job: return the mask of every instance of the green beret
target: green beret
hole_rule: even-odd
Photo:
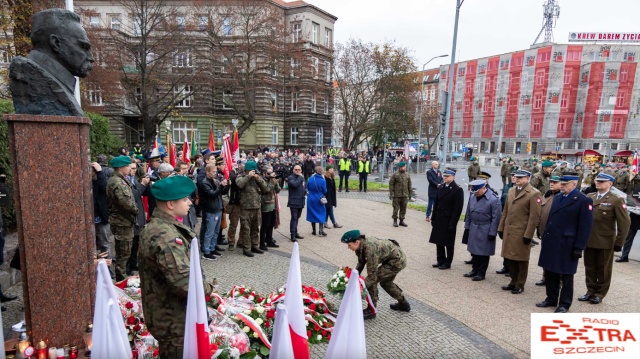
[[[151,188],[151,192],[157,201],[172,201],[181,199],[190,196],[195,190],[195,185],[192,180],[185,176],[171,176],[154,183]]]
[[[325,167],[325,171],[328,171],[330,169],[335,168],[331,165],[329,164]]]
[[[555,176],[551,176],[549,179],[550,182],[560,182],[560,176],[553,175]]]
[[[245,165],[245,170],[248,171],[256,170],[257,168],[257,163],[254,161],[247,161]]]
[[[470,159],[471,161],[475,161],[476,160],[475,156],[472,156]]]
[[[398,167],[402,167],[406,166],[406,162],[402,161],[404,162],[399,162],[398,165]]]
[[[114,157],[110,162],[110,166],[114,168],[118,168],[128,166],[131,162],[131,158],[127,156],[122,155],[120,156]]]
[[[544,167],[552,167],[554,163],[553,161],[546,160],[542,162],[541,166]]]
[[[346,243],[354,242],[356,240],[360,238],[360,231],[358,230],[351,230],[345,233],[344,233],[341,239],[341,242]]]

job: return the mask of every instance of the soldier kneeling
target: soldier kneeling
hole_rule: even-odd
[[[389,306],[393,310],[409,312],[411,308],[409,303],[402,294],[402,290],[394,283],[394,279],[399,272],[406,267],[406,258],[397,241],[390,239],[367,238],[357,230],[352,230],[347,232],[342,236],[341,241],[347,244],[349,249],[355,252],[358,258],[358,264],[356,268],[360,274],[367,264],[367,276],[365,280],[365,284],[371,296],[374,306],[377,307],[378,297],[378,283],[392,297],[399,302]],[[375,318],[376,314],[368,307],[363,312],[365,320]]]

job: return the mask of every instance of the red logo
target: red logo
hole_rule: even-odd
[[[183,240],[179,238],[176,238],[175,241],[175,243],[179,245],[183,245]]]

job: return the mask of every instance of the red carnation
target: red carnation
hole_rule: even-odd
[[[211,343],[210,346],[210,354],[213,356],[218,349],[219,347],[215,343]]]
[[[328,339],[330,342],[331,336],[332,335],[328,335],[327,337],[327,341]]]
[[[309,309],[313,310],[314,312],[316,309],[316,305],[313,303],[309,305]]]
[[[265,328],[269,328],[271,325],[272,324],[268,321],[266,321],[265,324]]]
[[[271,319],[275,317],[275,310],[271,310],[266,313],[266,318]]]
[[[134,331],[136,332],[140,330],[141,329],[140,325],[136,324],[133,328]]]
[[[323,335],[321,336],[327,336],[327,334],[326,330],[322,330],[321,334]]]
[[[159,353],[159,349],[157,349],[153,351],[152,356],[154,357],[158,357]]]
[[[326,307],[325,306],[324,311],[325,314],[329,312],[328,307]]]
[[[129,316],[127,319],[127,324],[130,325],[135,325],[137,322],[136,318],[133,316]]]
[[[314,326],[314,330],[317,331],[321,330],[320,329],[319,325],[315,324]]]
[[[133,303],[131,302],[127,302],[125,305],[126,308],[128,309],[132,309],[133,307]]]
[[[311,336],[311,331],[309,330],[307,330],[307,337],[310,338]]]
[[[240,294],[244,294],[245,290],[244,288],[240,288],[239,290]]]

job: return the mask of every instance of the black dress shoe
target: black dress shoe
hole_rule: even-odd
[[[479,274],[478,273],[477,271],[473,271],[463,274],[463,276],[468,278],[473,277],[474,277]]]
[[[268,249],[266,245],[261,245],[260,244],[259,249],[263,251],[268,251]]]
[[[536,304],[536,307],[542,308],[549,307],[554,307],[557,305],[546,300],[543,301]]]
[[[629,260],[630,259],[621,257],[617,259],[614,261],[620,263],[623,262],[629,262]]]
[[[436,263],[432,264],[433,269],[434,268],[437,268],[441,266],[441,263]]]
[[[506,286],[502,286],[501,289],[506,291],[510,291],[515,289],[516,288],[515,285],[504,285]]]
[[[543,279],[535,283],[536,286],[545,286],[545,280]]]
[[[557,307],[555,311],[553,312],[558,313],[567,313],[568,311],[568,309],[564,307]]]
[[[297,239],[304,239],[304,237],[298,234],[296,234],[295,237]]]
[[[438,268],[438,269],[443,270],[449,269],[452,267],[449,265],[442,264],[444,265],[440,265]]]
[[[483,275],[477,275],[472,278],[472,281],[480,281],[485,280],[485,276]]]
[[[513,294],[521,294],[524,290],[524,289],[519,287],[515,287],[511,292]]]
[[[602,299],[596,296],[592,296],[589,301],[592,304],[600,304],[602,301]]]
[[[506,274],[508,273],[508,269],[505,267],[503,267],[503,268],[495,272],[498,274]]]
[[[473,264],[473,260],[467,260],[469,261],[465,260],[464,263],[465,264]]]
[[[580,301],[588,301],[594,296],[592,296],[588,294],[584,294],[586,295],[583,295],[577,298],[579,302]]]
[[[271,243],[267,243],[267,247],[274,248],[279,248],[279,245],[278,244],[274,242],[269,242]]]

